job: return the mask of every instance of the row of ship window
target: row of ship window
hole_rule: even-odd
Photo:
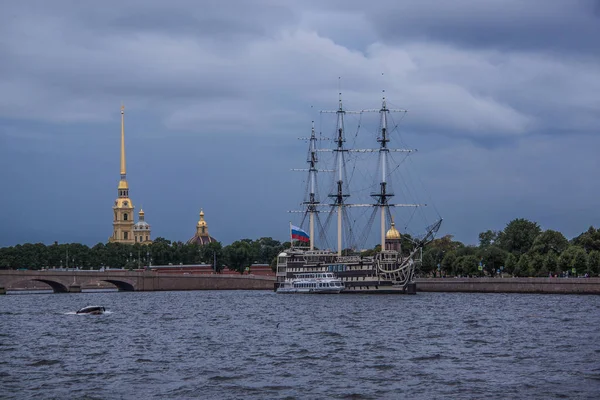
[[[373,266],[367,265],[357,266],[335,265],[331,265],[326,267],[304,268],[286,268],[290,272],[322,272],[320,271],[327,272],[325,271],[332,272],[338,272],[360,270],[371,270]]]
[[[376,276],[372,275],[368,275],[370,276],[354,277],[338,277],[338,279],[345,281],[361,281],[377,279]],[[298,285],[302,285],[295,282],[294,287],[309,287],[307,286],[295,286]]]
[[[329,287],[342,287],[341,283],[337,282],[331,282],[329,283],[294,283],[294,287],[297,288],[315,288],[320,287],[318,288]]]

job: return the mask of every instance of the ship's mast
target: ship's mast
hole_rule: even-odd
[[[387,183],[386,179],[387,171],[386,169],[387,165],[387,156],[389,152],[387,145],[389,141],[387,129],[387,118],[389,111],[386,104],[385,96],[383,96],[382,102],[382,106],[379,112],[381,120],[381,136],[378,140],[380,147],[381,173],[382,173],[380,185],[380,193],[373,196],[378,199],[378,203],[380,207],[381,219],[381,251],[385,250],[385,216],[388,205],[388,199],[395,195],[387,192]]]
[[[337,242],[338,250],[337,254],[341,257],[342,249],[342,218],[345,207],[379,207],[381,215],[381,249],[385,251],[385,218],[389,207],[419,207],[426,204],[390,204],[389,199],[395,195],[389,191],[387,180],[387,172],[388,154],[392,152],[410,153],[416,150],[396,148],[389,148],[388,113],[393,112],[407,113],[405,109],[388,109],[385,94],[382,100],[382,105],[380,109],[376,109],[357,111],[347,111],[343,109],[341,96],[340,92],[338,111],[335,111],[337,115],[337,137],[334,139],[336,143],[336,147],[332,150],[335,154],[335,160],[337,171],[336,193],[328,195],[334,200],[331,205],[337,208],[338,219],[337,222]],[[344,178],[345,154],[350,152],[377,152],[380,154],[381,166],[381,174],[380,191],[370,195],[378,201],[374,204],[348,204],[345,199],[350,195],[344,192]],[[377,139],[381,146],[377,149],[346,149],[344,146],[345,139],[344,132],[344,117],[346,113],[379,112],[381,125],[381,137]],[[334,112],[334,111],[321,111],[324,112]]]
[[[337,168],[337,172],[336,193],[328,195],[333,199],[333,206],[337,208],[337,252],[338,256],[342,256],[342,216],[345,203],[345,198],[349,197],[349,194],[344,193],[343,187],[344,179],[343,169],[344,163],[344,154],[348,151],[344,147],[345,138],[344,135],[344,116],[346,112],[343,108],[342,100],[340,91],[339,96],[339,106],[336,112],[337,118],[337,124],[336,129],[337,135],[335,139],[336,144],[336,148],[334,149]]]
[[[308,196],[303,203],[306,207],[304,211],[288,211],[292,213],[298,213],[309,214],[309,222],[310,250],[314,250],[315,218],[318,218],[318,213],[317,206],[321,204],[317,197],[317,172],[333,172],[333,170],[321,170],[317,169],[318,158],[317,155],[318,150],[317,147],[317,139],[314,126],[314,121],[312,121],[312,125],[311,136],[308,138],[297,138],[301,140],[309,140],[309,150],[307,160],[309,167],[308,169],[292,169],[292,171],[309,171],[309,179]]]
[[[377,203],[372,205],[380,208],[381,218],[381,251],[385,250],[386,214],[388,211],[389,207],[419,207],[425,204],[390,204],[388,200],[395,195],[389,191],[387,183],[387,168],[388,156],[390,152],[397,152],[410,153],[414,151],[409,149],[391,149],[387,146],[390,141],[388,127],[388,114],[391,112],[397,112],[406,113],[407,111],[403,109],[388,109],[384,90],[384,95],[382,99],[382,105],[380,109],[368,110],[363,110],[363,112],[380,112],[380,117],[381,135],[377,140],[380,144],[379,149],[375,149],[355,150],[365,152],[378,151],[380,155],[381,169],[381,174],[380,189],[378,193],[372,193],[371,196],[377,199]],[[354,206],[369,206],[366,204],[358,204]]]
[[[310,187],[309,198],[306,203],[309,214],[309,224],[310,246],[310,250],[314,250],[314,223],[315,213],[317,212],[316,207],[319,203],[316,199],[315,190],[316,192],[316,176],[317,172],[316,165],[318,161],[317,157],[316,144],[317,138],[316,140],[314,125],[314,121],[312,121],[312,127],[309,148],[309,157],[308,161],[309,165],[309,173]]]

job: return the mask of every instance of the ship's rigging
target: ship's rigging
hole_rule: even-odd
[[[347,248],[358,250],[366,243],[378,211],[380,215],[380,241],[381,249],[385,249],[385,241],[386,223],[394,220],[390,208],[399,207],[408,207],[414,209],[406,222],[410,222],[415,215],[418,208],[427,205],[422,203],[391,203],[391,199],[395,196],[391,178],[411,153],[416,150],[390,147],[391,133],[397,130],[398,124],[390,123],[390,113],[401,113],[403,117],[407,111],[403,109],[388,108],[388,103],[384,94],[380,108],[350,111],[344,109],[340,92],[338,102],[338,109],[334,111],[321,111],[321,114],[336,113],[335,137],[329,139],[336,145],[332,148],[319,148],[318,142],[325,138],[317,137],[313,122],[310,138],[300,138],[309,142],[309,148],[307,160],[308,168],[296,171],[309,171],[305,199],[302,204],[304,209],[301,224],[303,226],[307,217],[309,221],[310,243],[310,250],[315,249],[315,227],[318,231],[318,243],[326,248],[330,248],[327,234],[334,213],[337,217],[337,255],[342,256],[344,240]],[[378,148],[368,148],[362,149],[354,148],[360,128],[363,113],[379,112],[379,127],[377,136]],[[349,192],[350,183],[356,172],[364,177],[364,172],[359,164],[359,156],[368,153],[378,153],[378,160],[375,183],[370,185],[365,189]],[[318,172],[333,172],[331,189],[327,196],[330,202],[320,202],[318,186]],[[348,114],[358,114],[357,132],[352,146],[346,147],[345,118]],[[352,220],[347,209],[364,207],[363,217],[368,214],[368,221],[357,229],[358,218]],[[332,154],[333,163],[330,169],[318,169],[319,155],[322,151]],[[368,190],[373,202],[360,204],[349,202],[351,193],[363,194]],[[439,228],[441,218],[435,223],[429,225],[423,238],[419,239],[415,238],[415,244],[424,245],[420,241],[429,239]],[[404,157],[400,160],[395,160],[392,153],[401,153]],[[347,170],[349,161],[355,161],[350,175]],[[328,215],[325,221],[321,221],[320,214],[324,212]],[[359,232],[360,236],[356,238],[355,231]],[[326,206],[330,210],[323,210]]]

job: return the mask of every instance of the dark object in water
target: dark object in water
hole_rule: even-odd
[[[88,306],[81,309],[76,312],[78,314],[90,314],[95,315],[102,314],[105,312],[105,308],[101,306]]]

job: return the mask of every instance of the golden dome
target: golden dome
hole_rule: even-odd
[[[144,213],[143,209],[140,209],[139,214],[139,216],[144,216],[145,213]]]
[[[120,180],[119,182],[118,189],[128,189],[128,184],[126,180]]]
[[[399,232],[395,227],[395,223],[393,221],[391,224],[391,228],[387,231],[386,235],[386,239],[390,240],[397,239],[401,239],[401,236]]]

